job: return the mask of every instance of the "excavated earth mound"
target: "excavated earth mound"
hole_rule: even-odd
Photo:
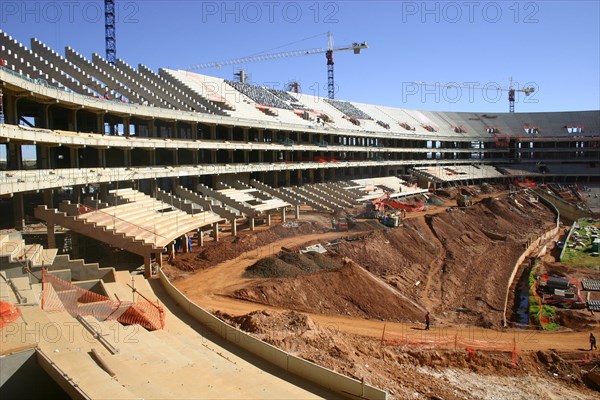
[[[276,256],[264,258],[253,265],[247,268],[243,276],[246,278],[271,278],[291,276],[295,276],[339,269],[342,265],[341,260],[335,260],[322,254],[314,252],[309,252],[305,254],[289,252],[283,252]]]
[[[349,262],[344,266],[324,272],[314,273],[308,273],[300,268],[296,271],[286,265],[282,271],[287,274],[297,272],[296,276],[270,279],[257,281],[233,292],[229,296],[234,298],[287,309],[334,315],[346,315],[358,317],[382,319],[394,321],[418,321],[424,313],[418,306],[354,263]],[[272,264],[269,258],[268,265],[276,269],[280,266],[276,262]],[[262,274],[272,274],[264,269],[264,264],[260,262]],[[327,256],[318,255],[323,258]]]

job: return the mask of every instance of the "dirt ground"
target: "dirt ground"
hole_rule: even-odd
[[[303,214],[297,225],[262,227],[253,232],[241,231],[236,238],[225,236],[217,243],[208,241],[203,249],[178,256],[173,265],[164,269],[179,288],[195,302],[266,341],[307,359],[388,390],[392,398],[490,399],[539,398],[595,398],[582,383],[587,362],[599,363],[598,353],[581,352],[586,345],[588,332],[568,332],[549,334],[500,330],[506,285],[516,260],[526,247],[527,241],[552,227],[554,215],[547,207],[531,203],[521,193],[508,197],[506,192],[481,195],[476,188],[467,188],[468,193],[481,196],[472,207],[460,208],[440,194],[447,204],[410,215],[399,228],[387,228],[372,220],[359,220],[350,232],[333,232],[327,215]],[[293,256],[294,251],[316,243],[322,244],[328,251],[316,261]],[[556,352],[576,352],[583,369],[564,362]],[[422,331],[422,320],[426,309],[432,313],[433,331]],[[513,355],[510,350],[518,343],[519,355]],[[464,348],[475,348],[473,357]],[[598,318],[591,326],[598,331]]]

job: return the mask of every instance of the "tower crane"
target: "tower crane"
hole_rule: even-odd
[[[105,10],[105,37],[106,59],[110,64],[115,65],[116,61],[116,37],[115,0],[104,0]]]
[[[185,69],[187,71],[195,71],[201,69],[216,68],[229,65],[241,64],[253,62],[266,61],[281,59],[285,58],[317,54],[325,54],[327,63],[328,91],[328,98],[334,99],[335,94],[334,71],[334,64],[333,53],[341,51],[351,50],[356,54],[360,54],[361,50],[368,48],[367,42],[354,42],[350,45],[334,47],[333,42],[333,36],[331,32],[328,32],[328,46],[326,49],[322,48],[318,48],[299,50],[295,50],[277,53],[252,56],[207,63],[193,65]]]
[[[486,87],[476,88],[483,90],[495,89],[498,91],[503,91],[508,92],[509,106],[509,112],[513,113],[515,108],[515,92],[521,92],[525,94],[525,96],[529,96],[530,94],[535,92],[535,87],[527,87],[520,89],[515,89],[513,86],[513,80],[511,76],[508,90],[505,88],[484,88]],[[449,88],[459,88],[474,89],[474,87],[472,86],[456,84],[447,84],[443,85],[436,83],[419,81],[414,83],[416,84],[430,86],[439,86]]]

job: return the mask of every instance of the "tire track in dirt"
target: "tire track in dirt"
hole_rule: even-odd
[[[433,216],[427,216],[423,217],[429,230],[429,235],[435,242],[434,246],[439,250],[435,258],[431,261],[424,290],[422,294],[422,300],[427,309],[431,309],[440,304],[443,294],[443,288],[441,276],[443,273],[446,262],[446,251],[435,230],[432,223]],[[433,293],[439,293],[438,297],[433,296]]]

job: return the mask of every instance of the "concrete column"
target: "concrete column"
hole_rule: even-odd
[[[104,125],[104,113],[100,113],[96,114],[96,122],[97,126],[96,129],[97,133],[103,135],[105,134]]]
[[[131,162],[131,149],[124,149],[124,164],[126,167],[130,167],[132,165]]]
[[[79,110],[69,110],[68,113],[68,120],[67,124],[68,128],[69,131],[76,132],[78,131],[77,120],[77,111]]]
[[[85,186],[83,185],[75,185],[74,184],[73,189],[71,196],[71,203],[75,204],[81,202],[81,198],[82,188]]]
[[[151,266],[151,255],[146,255],[148,256],[144,256],[144,274],[147,279],[149,279],[153,277],[152,275]]]
[[[249,140],[249,129],[247,128],[243,128],[243,140],[244,142],[248,142]]]
[[[4,94],[6,108],[5,109],[5,123],[9,124],[18,125],[18,118],[17,107],[18,97],[10,94]]]
[[[218,242],[219,240],[219,225],[218,223],[214,223],[213,226],[213,236],[215,241]]]
[[[106,167],[106,150],[102,148],[98,149],[98,159],[99,167],[104,168]]]
[[[182,245],[184,254],[185,253],[189,253],[190,251],[188,239],[188,237],[187,235],[183,235],[181,238],[183,246]]]
[[[73,168],[79,168],[79,153],[78,148],[71,148],[69,149],[70,155],[70,167]]]
[[[168,253],[171,260],[174,260],[176,257],[175,246],[174,242],[170,242],[167,247],[168,249]]]
[[[203,246],[204,242],[204,234],[202,230],[200,229],[198,229],[197,242],[198,246],[201,247]]]
[[[216,140],[216,125],[211,125],[210,128],[210,140]]]
[[[285,172],[285,186],[289,187],[290,185],[291,187],[291,171],[287,170]]]
[[[42,105],[41,106],[41,110],[40,127],[44,129],[51,129],[49,121],[49,110],[50,104],[44,104]]]
[[[198,123],[196,122],[192,122],[191,125],[191,133],[190,131],[191,136],[191,140],[198,140]]]
[[[47,222],[47,248],[53,249],[56,248],[55,226],[54,224],[55,223]]]
[[[49,208],[53,208],[53,189],[44,189],[43,192],[43,196],[44,204]]]
[[[22,193],[15,193],[13,197],[13,212],[15,220],[15,229],[19,230],[23,230],[25,226],[25,222],[24,218],[25,218],[24,210],[23,195]]]
[[[300,204],[296,205],[296,210],[295,208],[296,215],[296,219],[300,219],[300,205],[298,205]]]
[[[123,128],[123,136],[130,136],[130,116],[124,116],[122,120]]]
[[[22,156],[21,147],[17,142],[12,141],[7,144],[8,155],[7,159],[8,165],[7,165],[9,170],[17,170],[22,169]]]
[[[267,226],[271,226],[271,214],[267,214]]]
[[[250,218],[250,227],[251,231],[254,231],[255,229],[255,220],[254,218]]]
[[[235,217],[231,219],[232,233],[233,236],[237,236],[237,228],[236,219]]]
[[[286,222],[286,209],[284,206],[282,209],[282,222]]]
[[[162,253],[156,253],[155,256],[155,260],[160,268],[164,267],[163,266],[163,260]]]

